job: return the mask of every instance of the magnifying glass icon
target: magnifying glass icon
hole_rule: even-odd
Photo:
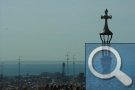
[[[93,75],[99,78],[103,79],[107,79],[111,78],[115,76],[118,80],[126,86],[128,86],[132,84],[132,79],[126,74],[120,70],[121,66],[121,58],[118,52],[116,52],[118,51],[113,48],[109,46],[101,46],[96,48],[91,52],[90,56],[89,54],[88,62],[88,66]],[[115,69],[111,72],[107,74],[102,74],[96,71],[93,66],[93,63],[92,63],[94,59],[93,59],[97,52],[98,54],[99,51],[103,51],[102,50],[110,51],[111,52],[115,55],[117,63]]]

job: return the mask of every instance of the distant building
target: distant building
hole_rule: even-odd
[[[62,79],[64,83],[65,80],[65,63],[63,61],[62,66]]]

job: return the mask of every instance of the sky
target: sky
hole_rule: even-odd
[[[106,8],[109,10],[108,14],[113,16],[109,23],[109,29],[113,32],[113,36],[112,43],[135,43],[135,9],[134,11],[135,5],[134,6],[135,0],[79,0],[0,0],[0,60],[16,60],[20,55],[23,60],[66,60],[66,53],[69,52],[70,60],[72,60],[72,58],[75,54],[76,60],[84,61],[85,51],[85,43],[100,43],[101,41],[99,37],[99,33],[103,30],[104,24],[104,20],[100,20],[102,14],[103,15]]]

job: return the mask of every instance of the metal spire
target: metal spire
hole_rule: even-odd
[[[105,23],[103,31],[100,33],[100,37],[103,45],[108,44],[110,44],[110,42],[112,38],[113,33],[109,30],[108,23],[108,19],[112,19],[112,16],[110,15],[108,15],[108,10],[106,8],[105,13],[105,15],[100,17],[102,18],[100,19],[105,19]],[[105,37],[106,36],[108,37]]]

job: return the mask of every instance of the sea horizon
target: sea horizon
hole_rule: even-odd
[[[24,76],[25,75],[29,74],[30,75],[40,75],[41,73],[46,72],[53,73],[58,72],[62,73],[62,63],[64,62],[65,64],[65,74],[67,70],[67,63],[66,61],[43,61],[39,60],[41,61],[36,60],[30,61],[31,60],[27,61],[24,61],[24,60],[20,62],[20,74]],[[0,75],[1,73],[5,76],[16,76],[18,75],[19,67],[19,62],[16,60],[17,61],[13,60],[15,61],[9,60],[11,61],[5,61],[1,63],[0,71]],[[85,62],[81,61],[76,61],[75,64],[75,74],[79,74],[80,72],[84,72],[85,70],[85,65],[84,67]],[[71,61],[69,61],[69,75],[73,75],[73,62]]]

